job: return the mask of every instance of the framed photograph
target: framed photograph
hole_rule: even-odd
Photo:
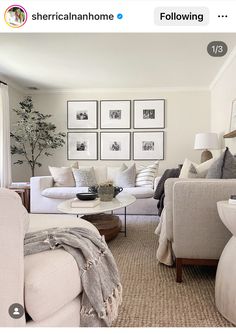
[[[101,129],[130,129],[131,125],[131,101],[129,100],[119,100],[115,101],[109,100],[104,100],[100,102],[100,121]]]
[[[100,156],[101,160],[130,160],[131,156],[130,155],[130,149],[131,139],[130,141],[131,136],[130,132],[101,132],[100,135],[100,146],[101,144],[100,152]]]
[[[70,129],[97,129],[97,114],[98,114],[97,110],[98,102],[96,101],[89,101],[81,100],[79,101],[67,101],[67,128]]]
[[[163,99],[158,99],[156,100],[134,100],[133,111],[134,109],[134,128],[138,129],[147,128],[164,128],[165,126],[165,100]]]
[[[133,148],[134,160],[163,160],[164,158],[164,132],[162,131],[157,131],[155,132],[134,132],[133,135]]]
[[[229,130],[230,132],[236,130],[236,99],[232,101],[231,110],[230,128]]]
[[[68,132],[67,135],[67,155],[68,160],[97,160],[98,158],[97,147],[98,149],[97,138],[97,133],[93,132]]]

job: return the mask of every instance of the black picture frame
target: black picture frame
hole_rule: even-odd
[[[105,130],[105,129],[109,130],[114,129],[114,130],[125,129],[131,129],[131,100],[101,100],[100,103],[100,129]],[[107,104],[108,106],[106,106],[108,109],[109,104],[114,104],[113,109],[114,107],[114,113],[117,112],[121,111],[119,108],[123,107],[118,105],[119,103],[122,104],[127,103],[128,111],[127,109],[128,117],[128,123],[126,126],[122,126],[118,124],[118,126],[114,126],[115,122],[116,121],[109,121],[107,120],[107,126],[104,126],[104,118],[105,116],[107,117],[105,119],[108,119],[108,115],[103,114],[108,111],[105,109],[104,111],[105,105],[104,107],[103,104]],[[111,124],[114,123],[113,125]]]
[[[98,132],[67,132],[67,160],[91,160],[95,161],[98,160]],[[82,139],[86,138],[86,137],[82,135],[87,133],[88,137],[94,136],[93,140],[96,141],[92,144],[90,146],[94,148],[94,150],[93,154],[94,158],[90,158],[89,156],[84,156],[86,155],[81,153],[83,153],[82,150],[80,155],[79,157],[79,153],[73,152],[75,153],[71,154],[71,150],[74,148],[70,148],[69,145],[77,145],[75,141],[75,140],[79,140],[75,138],[73,140],[70,138],[72,135],[76,135],[79,139],[79,135]],[[78,151],[76,150],[74,149],[74,151]]]
[[[153,161],[160,160],[158,161],[163,161],[165,156],[164,152],[165,150],[165,131],[134,131],[133,134],[133,160],[137,161],[148,160]],[[157,134],[159,135],[160,133],[160,138],[159,138],[161,146],[161,152],[160,156],[156,155],[157,156],[154,155],[155,151],[155,146],[157,146],[157,141],[158,139]],[[144,150],[143,143],[146,141],[147,143],[145,144],[151,145],[150,149]],[[139,139],[135,138],[136,133],[137,134],[141,135]],[[141,150],[141,145],[142,147],[142,151],[140,154],[139,146]],[[143,157],[140,157],[141,153],[143,153]],[[142,140],[142,142],[140,145],[140,140]],[[152,152],[153,150],[154,152],[152,156]],[[152,145],[153,145],[153,149],[152,150]],[[149,134],[149,139],[148,137]],[[145,141],[144,138],[146,139]],[[136,142],[139,141],[138,143]]]
[[[131,160],[131,132],[123,132],[119,131],[115,132],[107,131],[109,132],[100,132],[100,160],[109,161],[127,161]],[[126,135],[126,139],[124,138],[122,142],[118,142],[119,147],[121,146],[128,148],[127,157],[121,157],[121,154],[117,154],[118,158],[114,158],[115,155],[114,152],[118,152],[119,150],[115,151],[117,150],[112,151],[110,146],[112,141],[114,143],[118,141],[114,139],[117,134],[124,135]],[[108,157],[107,152],[105,156],[104,153],[103,143],[106,144],[106,147],[111,155],[112,156]],[[103,142],[103,137],[107,137],[105,142]],[[107,141],[109,140],[109,134],[111,142]],[[128,139],[128,144],[127,142]]]
[[[165,119],[166,100],[164,99],[135,99],[137,100],[133,100],[133,128],[136,129],[164,129],[166,120]],[[157,117],[157,108],[161,108],[159,117]],[[146,119],[144,113],[144,112],[146,111],[147,117]],[[156,119],[156,125],[155,122],[155,117]],[[144,109],[144,108],[148,108],[149,109]],[[143,103],[143,108],[142,106]]]
[[[70,130],[81,130],[98,129],[98,100],[67,100],[67,129]],[[69,118],[77,112],[73,109],[76,108],[76,104],[78,104],[78,109],[79,108],[80,108],[84,105],[83,110],[84,112],[89,111],[87,112],[93,113],[94,121],[93,120],[94,125],[90,126],[88,121],[86,127],[86,122],[82,128],[81,123],[87,120],[81,120],[72,120]],[[90,111],[86,110],[84,110],[85,107],[86,109],[86,103],[88,109],[90,106]],[[96,108],[93,110],[91,109],[92,105],[93,104],[94,104],[93,108]],[[75,126],[71,126],[74,122]],[[76,126],[76,123],[78,123],[78,126]],[[81,105],[80,107],[79,105],[80,103]],[[72,115],[69,114],[71,113]]]

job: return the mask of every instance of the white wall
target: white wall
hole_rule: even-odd
[[[12,109],[16,107],[21,100],[22,100],[24,95],[20,89],[14,88],[10,85],[8,85],[9,101],[10,120],[10,124],[11,130],[14,123],[14,115],[12,111]],[[16,180],[27,180],[28,178],[28,173],[25,174],[25,167],[20,167],[20,171],[18,172],[15,165],[12,163],[17,160],[16,159],[15,157],[11,156],[12,166],[13,166],[12,171],[12,177],[13,181]],[[8,81],[3,79],[4,83]],[[18,178],[18,173],[20,174]]]
[[[88,100],[117,99],[127,99],[131,100],[136,99],[166,99],[166,118],[165,139],[165,160],[160,162],[160,172],[162,172],[167,168],[175,167],[187,157],[195,161],[199,161],[200,157],[200,152],[193,150],[194,139],[195,133],[200,132],[209,131],[210,127],[210,95],[208,91],[190,91],[192,90],[180,91],[176,90],[168,91],[149,90],[145,89],[120,91],[116,90],[105,90],[101,91],[95,90],[81,92],[37,94],[33,95],[33,99],[35,106],[40,112],[53,114],[52,120],[56,125],[58,130],[67,132],[67,100],[80,100],[84,99]],[[55,166],[69,166],[72,162],[67,160],[67,145],[62,148],[57,150],[52,157],[45,157],[42,161],[44,165],[36,170],[36,175],[48,175],[48,165]],[[15,181],[26,180],[30,178],[30,171],[28,167],[17,166],[13,166],[13,176]],[[80,164],[87,165],[92,164],[103,165],[101,164],[120,165],[120,161],[81,161]],[[149,165],[150,161],[141,162],[137,160],[137,165]],[[128,160],[127,164],[133,163]]]
[[[221,147],[223,148],[227,145],[233,153],[236,153],[236,138],[230,139],[223,139],[223,135],[229,131],[231,112],[231,108],[232,102],[236,97],[236,52],[233,51],[230,60],[221,72],[221,74],[216,81],[213,86],[211,90],[211,131],[216,132],[220,135],[221,143]]]

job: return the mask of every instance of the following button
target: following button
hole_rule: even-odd
[[[175,26],[179,25],[184,26],[203,26],[209,24],[209,9],[205,7],[157,7],[154,12],[154,20],[156,25],[169,26]]]

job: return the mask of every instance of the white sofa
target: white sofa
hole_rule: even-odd
[[[58,204],[68,199],[75,198],[77,193],[82,192],[87,192],[89,188],[85,187],[81,188],[75,187],[54,187],[53,176],[42,176],[40,177],[31,177],[31,213],[60,213],[57,209]],[[153,199],[154,190],[160,178],[161,177],[156,177],[153,182],[153,185],[149,187],[143,187],[143,186],[128,188],[124,188],[123,192],[126,192],[135,196],[137,201],[128,207],[127,208],[127,214],[148,215],[157,215],[157,201]],[[94,168],[96,179],[98,183],[104,182],[109,179],[110,180],[115,175],[110,172],[111,167],[100,166]],[[121,209],[114,212],[118,214],[118,213],[122,214],[124,210]]]
[[[61,248],[53,251],[47,251],[23,257],[24,253],[23,243],[25,232],[33,232],[49,228],[58,227],[81,227],[86,228],[98,233],[95,227],[88,222],[70,215],[46,215],[28,214],[23,206],[19,196],[13,191],[4,189],[0,189],[0,262],[0,327],[20,327],[24,326],[39,327],[75,327],[80,326],[80,303],[82,288],[78,266],[72,255],[65,251]],[[23,316],[18,319],[14,319],[9,315],[8,310],[11,305],[17,303],[23,306],[28,316]]]

